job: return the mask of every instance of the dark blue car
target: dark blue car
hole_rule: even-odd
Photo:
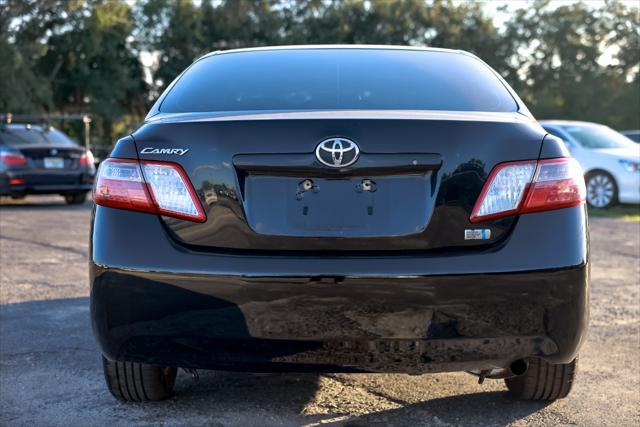
[[[12,123],[14,124],[0,124],[0,196],[7,196],[18,199],[29,195],[58,194],[64,197],[67,204],[79,204],[84,202],[88,193],[92,188],[95,169],[92,152],[82,147],[62,132],[49,125],[25,124]]]

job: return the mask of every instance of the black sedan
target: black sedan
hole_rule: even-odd
[[[92,153],[79,145],[62,132],[48,125],[22,124],[1,124],[0,129],[0,196],[9,196],[16,199],[35,194],[61,194],[68,204],[79,204],[84,202],[87,194],[92,188],[95,171],[94,161]]]
[[[215,52],[197,60],[165,90],[136,132],[119,140],[109,158],[101,164],[96,183],[90,258],[91,312],[93,329],[102,351],[107,389],[123,401],[161,400],[171,394],[178,368],[252,371],[371,372],[426,373],[465,370],[484,378],[504,378],[509,391],[521,399],[552,400],[567,396],[573,384],[578,351],[584,340],[588,321],[589,262],[584,180],[579,165],[570,156],[561,140],[545,132],[511,88],[483,61],[463,51],[361,46],[308,46]]]

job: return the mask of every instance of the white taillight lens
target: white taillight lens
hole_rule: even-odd
[[[536,161],[524,162],[505,163],[497,166],[490,175],[484,188],[481,194],[471,217],[472,222],[479,218],[484,219],[489,219],[498,215],[503,216],[516,211],[519,207],[528,185],[530,184],[536,168]]]
[[[136,161],[113,159],[106,159],[101,165],[98,179],[112,180],[130,182],[144,182],[139,165]]]
[[[116,159],[110,158],[101,163],[97,176],[94,191],[94,200],[97,205],[154,213],[186,219],[202,223],[206,218],[190,183],[184,171],[177,164],[150,162],[139,162],[134,160]]]
[[[162,163],[142,162],[145,179],[149,186],[160,213],[190,219],[200,220],[204,217],[187,177],[177,165]]]
[[[549,210],[578,205],[584,202],[586,195],[585,185],[581,169],[578,163],[573,158],[559,158],[533,161],[506,163],[496,166],[490,175],[477,201],[470,218],[470,222],[478,222],[510,215]]]

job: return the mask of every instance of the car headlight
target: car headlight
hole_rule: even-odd
[[[627,160],[622,160],[622,159],[618,161],[624,169],[630,172],[636,172],[640,171],[640,162],[636,162]]]

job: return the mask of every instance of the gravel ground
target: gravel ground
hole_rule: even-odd
[[[481,386],[474,377],[463,373],[416,376],[355,374],[343,375],[257,374],[202,372],[197,383],[181,371],[176,386],[177,396],[165,402],[149,404],[120,404],[110,396],[104,385],[98,351],[89,327],[87,258],[90,204],[69,208],[55,198],[28,199],[21,204],[0,205],[0,425],[58,425],[62,426],[117,425],[313,425],[329,423],[341,425],[514,425],[640,425],[640,223],[613,219],[597,218],[591,220],[592,266],[591,323],[588,341],[581,352],[579,373],[573,392],[568,398],[551,404],[520,402],[509,398],[501,381],[488,380]]]

